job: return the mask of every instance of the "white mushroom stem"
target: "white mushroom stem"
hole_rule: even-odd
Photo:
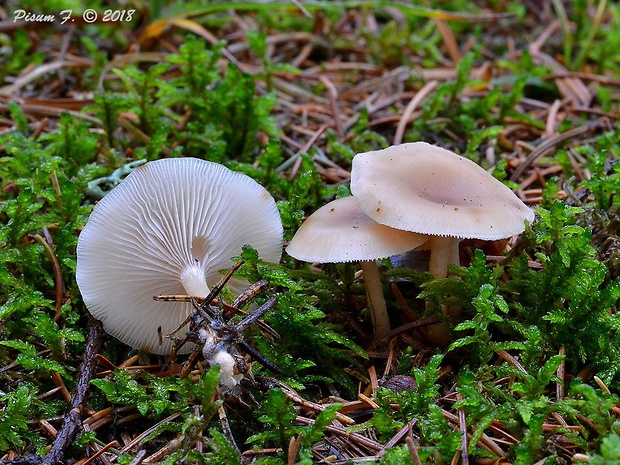
[[[207,284],[206,277],[204,271],[201,267],[194,265],[183,270],[179,278],[184,289],[185,289],[186,295],[194,297],[205,297],[209,294],[210,290]]]
[[[435,236],[431,236],[429,243],[431,252],[429,268],[430,273],[434,276],[443,278],[447,277],[448,266],[452,264],[460,264],[459,253],[459,244],[461,239],[453,237]]]
[[[189,267],[184,270],[179,277],[187,295],[193,297],[206,297],[210,291],[206,281],[206,277],[203,270],[199,266],[195,265]],[[200,331],[200,339],[204,342],[203,349],[203,353],[205,358],[210,365],[219,364],[212,355],[213,348],[216,344],[216,333],[209,327],[203,327]],[[223,380],[224,374],[228,372],[225,368],[220,371]]]
[[[437,278],[447,278],[448,266],[452,264],[460,264],[459,249],[459,244],[461,239],[453,237],[437,236],[432,236],[428,243],[431,253],[430,257],[429,270],[432,275]],[[450,339],[446,333],[445,328],[440,324],[434,324],[428,326],[427,330],[430,338],[440,344],[447,345],[450,343]],[[457,308],[445,305],[441,305],[442,312],[446,317],[458,312]]]
[[[374,260],[369,261],[361,261],[360,265],[363,273],[366,290],[372,323],[376,339],[381,339],[386,336],[390,329],[390,323],[382,288],[377,262]]]

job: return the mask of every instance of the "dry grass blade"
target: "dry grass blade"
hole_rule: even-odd
[[[435,9],[431,9],[406,3],[377,0],[339,0],[333,1],[307,0],[302,4],[308,12],[333,8],[344,8],[348,9],[361,8],[395,8],[408,15],[445,20],[480,21],[489,21],[512,17],[512,13],[494,13],[472,14],[452,12]],[[239,11],[259,11],[267,9],[288,10],[298,8],[295,2],[266,1],[261,3],[240,1],[234,3],[234,10]],[[231,3],[224,3],[220,5],[216,4],[201,7],[186,16],[196,17],[230,8]]]
[[[75,66],[75,63],[65,60],[62,60],[40,65],[27,74],[16,79],[14,83],[6,86],[0,87],[0,96],[10,96],[29,84],[35,81],[40,77],[68,66]]]
[[[59,321],[61,314],[61,309],[64,299],[65,288],[64,279],[60,267],[60,265],[52,248],[48,241],[38,234],[33,236],[37,242],[43,246],[52,264],[54,274],[54,278],[56,286],[56,313],[54,317],[54,321]]]
[[[408,104],[399,121],[393,141],[394,145],[400,144],[402,142],[406,126],[406,125],[410,123],[410,119],[415,109],[419,107],[427,96],[437,87],[439,81],[430,81],[423,86],[415,95]]]
[[[511,180],[517,180],[534,162],[538,158],[544,155],[555,148],[556,145],[564,141],[585,133],[591,130],[592,128],[585,126],[577,127],[570,129],[563,133],[556,134],[546,139],[527,157],[526,161],[517,168],[511,176]]]
[[[345,437],[353,443],[376,453],[382,450],[383,446],[377,442],[360,434],[355,432],[351,433],[347,432],[345,428],[339,423],[335,423],[326,427],[326,431],[338,436]],[[314,420],[304,417],[297,417],[296,421],[302,424],[312,424]]]
[[[279,387],[289,399],[295,403],[311,411],[320,412],[324,411],[327,406],[319,404],[304,399],[293,389],[278,380],[271,378],[268,383],[273,387]],[[336,413],[336,419],[342,423],[349,425],[355,424],[355,421],[351,418],[341,413]]]
[[[404,439],[411,435],[412,429],[418,420],[414,418],[405,425],[387,442],[385,444],[382,450],[376,455],[379,457],[385,454],[388,449],[398,444]]]
[[[482,434],[480,441],[480,446],[494,453],[499,458],[505,457],[506,453],[500,448],[496,441],[486,434]],[[455,425],[460,425],[459,416],[453,414],[445,410],[442,411],[443,416]],[[471,436],[468,432],[466,437],[470,438]]]
[[[449,27],[446,22],[435,17],[434,21],[436,25],[442,36],[442,37],[453,63],[457,64],[461,60],[462,56],[458,47],[456,39],[454,35]]]
[[[462,434],[461,441],[461,446],[460,450],[461,456],[461,463],[464,465],[469,465],[468,442],[467,426],[466,415],[464,409],[460,408],[458,411],[459,426],[459,430]],[[461,395],[457,396],[457,400],[462,400]]]

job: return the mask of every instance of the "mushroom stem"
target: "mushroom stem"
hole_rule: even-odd
[[[439,277],[443,278],[447,277],[448,267],[451,264],[460,264],[459,251],[459,244],[461,239],[452,237],[438,236],[431,236],[429,242],[431,253],[429,266],[429,270],[432,275],[437,278]],[[444,326],[441,323],[428,325],[427,331],[430,339],[443,346],[447,346],[451,341]],[[455,307],[451,307],[442,304],[441,309],[444,316],[449,317],[459,310]]]
[[[210,290],[207,284],[206,277],[203,269],[197,266],[191,266],[185,269],[184,269],[180,276],[180,280],[186,293],[186,295],[194,297],[205,297],[209,294]]]
[[[459,238],[438,236],[431,236],[430,243],[430,248],[431,252],[429,268],[430,273],[436,277],[447,277],[448,266],[451,264],[460,264],[459,253]]]
[[[375,338],[378,340],[386,336],[390,329],[390,324],[385,301],[381,284],[377,262],[373,260],[371,261],[361,261],[360,265],[363,272],[368,301]]]

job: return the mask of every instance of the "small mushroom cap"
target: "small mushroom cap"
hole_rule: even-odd
[[[507,187],[475,163],[448,150],[423,142],[416,142],[394,146],[381,150],[358,154],[353,159],[351,178],[351,191],[365,213],[377,222],[399,229],[434,235],[491,240],[506,238],[524,231],[524,221],[532,222],[535,214]]]
[[[220,270],[229,268],[232,264],[231,258],[240,254],[244,245],[250,245],[258,251],[261,259],[278,263],[282,249],[282,225],[274,200],[265,189],[249,177],[232,171],[219,164],[193,158],[178,158],[153,161],[139,167],[97,204],[79,237],[77,249],[77,282],[88,310],[102,322],[107,332],[132,347],[159,354],[169,354],[172,349],[172,341],[165,337],[176,329],[193,311],[192,303],[154,301],[152,297],[160,294],[206,296],[208,289],[221,278]],[[240,282],[230,281],[232,291],[241,292]],[[182,337],[185,329],[176,336]]]
[[[373,260],[387,257],[417,248],[427,241],[428,237],[423,235],[395,229],[378,223],[367,216],[360,208],[354,197],[345,197],[331,202],[320,208],[307,218],[298,230],[286,249],[287,253],[297,259],[308,262],[334,263]]]

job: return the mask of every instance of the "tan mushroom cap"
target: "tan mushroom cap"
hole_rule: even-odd
[[[376,338],[380,339],[388,334],[390,328],[389,318],[382,290],[379,272],[375,260],[415,249],[425,243],[430,237],[419,234],[392,228],[378,223],[367,216],[361,209],[356,199],[352,197],[345,197],[331,202],[314,212],[302,225],[296,233],[286,250],[294,258],[308,262],[337,263],[358,261],[363,271],[370,311]]]
[[[448,150],[423,142],[415,142],[390,147],[386,149],[358,154],[354,157],[351,176],[351,190],[364,212],[377,222],[396,228],[420,233],[461,238],[473,238],[491,240],[506,238],[524,231],[524,221],[533,222],[534,212],[521,201],[511,190],[475,163]]]
[[[297,259],[308,262],[335,263],[372,260],[383,258],[402,253],[417,248],[428,240],[427,236],[397,229],[382,225],[368,217],[360,208],[354,197],[347,197],[332,201],[314,212],[301,226],[286,249],[287,253]]]

